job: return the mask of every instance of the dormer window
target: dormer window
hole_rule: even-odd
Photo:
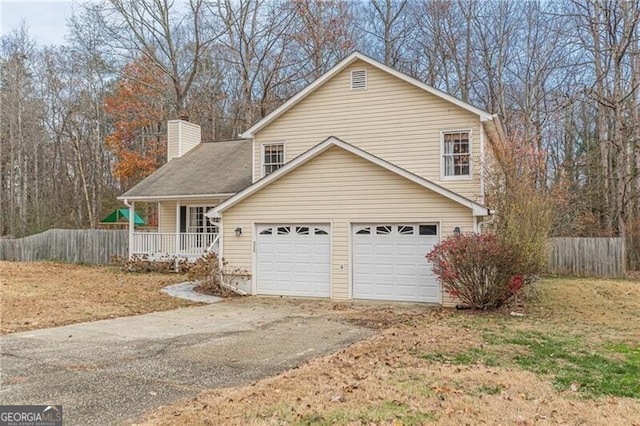
[[[284,143],[274,143],[270,144],[263,144],[263,176],[266,176],[272,173],[281,167],[284,163],[285,158],[284,149]]]
[[[367,90],[367,69],[360,69],[351,71],[351,90]]]
[[[443,169],[442,174],[444,179],[467,178],[471,177],[471,142],[470,131],[456,131],[452,132],[442,132],[442,165]]]

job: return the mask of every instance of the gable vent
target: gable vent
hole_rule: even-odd
[[[366,69],[361,69],[359,70],[355,70],[351,71],[351,90],[367,90],[367,73]]]

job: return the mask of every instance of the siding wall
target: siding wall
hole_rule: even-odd
[[[345,299],[350,297],[350,273],[349,269],[350,223],[365,222],[440,222],[441,234],[450,234],[456,226],[460,226],[463,232],[473,231],[474,220],[471,210],[445,198],[380,167],[339,148],[334,147],[224,212],[223,217],[224,258],[229,262],[229,267],[237,267],[252,272],[253,224],[258,223],[332,223],[332,298]],[[243,227],[242,237],[236,237],[234,231],[235,227]],[[443,295],[443,302],[450,305],[448,295]]]
[[[176,201],[164,201],[158,203],[158,233],[175,233],[177,228],[176,227]]]
[[[285,141],[286,162],[291,160],[328,137],[334,136],[388,161],[461,194],[475,201],[481,201],[479,180],[480,176],[480,120],[478,116],[418,88],[361,61],[356,61],[298,104],[255,135],[255,179],[262,177],[261,162],[261,143]],[[440,167],[441,161],[440,144],[440,131],[471,129],[473,180],[441,181]],[[363,91],[350,91],[350,70],[366,68],[368,73],[368,89]]]
[[[201,139],[201,129],[198,125],[182,120],[169,120],[167,126],[167,161],[182,156],[200,143]]]
[[[158,233],[176,233],[176,219],[177,215],[176,210],[176,201],[164,201],[158,203]],[[163,244],[163,248],[167,253],[175,249],[175,247],[164,246],[164,244],[170,244],[167,239]]]

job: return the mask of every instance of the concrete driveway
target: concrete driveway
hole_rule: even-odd
[[[322,313],[289,303],[243,302],[218,303],[211,305],[19,333],[0,337],[1,371],[0,404],[63,404],[64,423],[69,425],[116,424],[136,421],[144,412],[186,397],[193,397],[205,388],[234,386],[279,373],[300,364],[306,359],[334,351],[371,334],[371,330],[350,323],[337,321]]]

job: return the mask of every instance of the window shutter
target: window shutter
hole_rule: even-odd
[[[367,73],[366,69],[361,69],[359,70],[355,70],[351,71],[351,90],[367,90]]]

